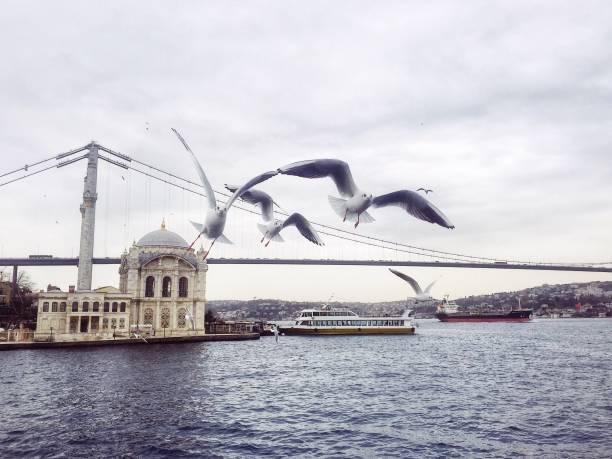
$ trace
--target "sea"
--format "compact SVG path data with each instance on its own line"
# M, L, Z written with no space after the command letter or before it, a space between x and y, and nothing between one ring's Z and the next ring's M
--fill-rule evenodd
M518 324L453 324L421 319L415 336L278 337L263 337L258 341L36 350L0 352L0 458L24 457L223 458L268 457L327 457L340 458L399 457L403 458L494 457L583 458L612 456L612 319L560 319Z

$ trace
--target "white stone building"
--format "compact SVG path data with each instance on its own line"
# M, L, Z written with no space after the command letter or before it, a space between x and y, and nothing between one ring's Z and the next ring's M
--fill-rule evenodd
M90 339L109 338L114 335L127 336L136 329L158 335L204 334L205 297L207 264L202 250L196 253L181 236L166 229L163 223L161 229L146 234L121 256L119 288L105 287L91 291L47 292L38 294L38 314L36 336L40 340L52 333L56 340Z

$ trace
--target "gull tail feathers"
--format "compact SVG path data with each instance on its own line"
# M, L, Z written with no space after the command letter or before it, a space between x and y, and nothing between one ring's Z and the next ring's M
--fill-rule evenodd
M262 235L266 235L267 231L267 226L263 224L259 223L257 223L257 226Z
M346 199L339 198L332 196L328 196L328 199L330 204L332 208L337 214L339 216L344 219L346 208Z
M374 217L373 217L366 211L365 211L360 214L360 223L371 223L375 221Z
M233 242L227 238L227 237L222 234L217 239L218 242L226 244L230 244L233 245Z
M270 239L271 241L280 242L285 242L281 235L280 236L280 232L279 234L277 234Z

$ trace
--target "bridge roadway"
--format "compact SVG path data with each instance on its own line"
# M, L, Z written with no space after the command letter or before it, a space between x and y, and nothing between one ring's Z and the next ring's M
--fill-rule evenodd
M364 266L406 266L444 268L467 268L525 270L581 272L612 272L612 267L580 265L530 264L517 264L501 262L493 263L476 263L445 261L400 261L378 260L346 260L324 259L282 259L274 258L270 259L256 258L209 258L208 263L212 265L217 264L256 264L279 265L309 265ZM78 258L0 258L0 266L78 266ZM93 258L93 264L105 264L116 265L120 264L120 258Z

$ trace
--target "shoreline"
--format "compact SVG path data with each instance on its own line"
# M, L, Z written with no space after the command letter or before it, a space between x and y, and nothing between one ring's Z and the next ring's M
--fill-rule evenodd
M232 341L257 340L261 336L256 333L243 333L241 334L210 334L191 336L159 337L150 337L145 340L137 338L127 338L96 340L80 341L52 341L4 342L0 343L0 351L5 351L25 349L73 348L78 347L93 347L106 346L129 345L164 344L169 344L199 342Z

